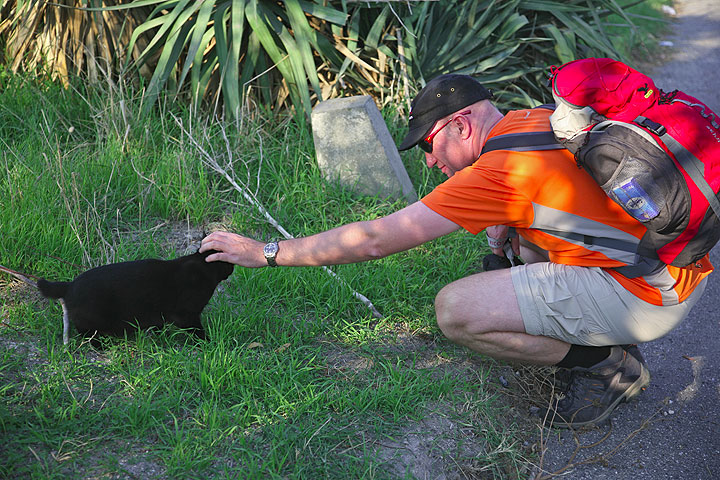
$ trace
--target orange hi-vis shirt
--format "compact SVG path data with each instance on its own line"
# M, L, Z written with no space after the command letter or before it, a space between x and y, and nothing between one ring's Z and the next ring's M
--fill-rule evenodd
M559 231L605 239L635 243L647 232L645 226L628 214L606 194L587 172L577 166L572 153L564 149L537 151L494 150L480 156L474 164L458 172L421 200L428 207L475 235L489 226L504 225L515 227L520 236L548 251L550 261L561 264L605 268L626 290L654 305L672 305L682 302L713 269L707 256L694 264L683 268L666 266L653 274L634 278L625 277L613 268L635 264L638 258L634 253L603 247L602 243L589 245L552 232ZM511 111L490 131L489 138L503 134L550 131L549 110L545 109Z

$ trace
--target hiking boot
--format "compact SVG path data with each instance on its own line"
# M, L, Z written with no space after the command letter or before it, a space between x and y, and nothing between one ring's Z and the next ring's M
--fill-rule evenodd
M562 394L566 393L573 378L575 373L572 369L564 368L560 367L556 367L556 368L551 379L553 387L555 393Z
M607 359L589 368L576 367L572 369L572 375L564 397L558 401L556 406L547 413L554 426L576 428L594 424L606 420L618 404L636 396L649 384L650 373L636 345L613 346Z

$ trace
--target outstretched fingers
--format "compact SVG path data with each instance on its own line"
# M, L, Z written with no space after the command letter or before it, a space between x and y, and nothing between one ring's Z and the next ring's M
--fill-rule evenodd
M263 244L255 240L232 233L228 232L213 232L202 240L201 246L199 250L201 253L206 251L213 250L217 252L210 255L206 258L206 262L219 261L223 261L246 267L261 267L267 265L262 252Z

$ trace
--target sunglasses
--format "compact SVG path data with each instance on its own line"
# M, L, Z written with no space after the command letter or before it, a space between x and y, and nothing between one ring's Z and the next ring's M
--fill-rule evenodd
M434 132L429 135L418 143L418 145L424 152L432 154L433 149L433 145L432 143L435 137L440 131L454 120L458 116L453 116L452 118L443 124ZM456 115L467 115L471 113L471 111L465 111Z

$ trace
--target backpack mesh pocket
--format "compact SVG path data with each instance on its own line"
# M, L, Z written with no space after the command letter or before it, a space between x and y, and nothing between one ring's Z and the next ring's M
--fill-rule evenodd
M604 191L630 215L644 223L649 230L665 235L672 235L683 230L686 226L690 207L690 196L686 183L671 157L658 146L650 142L642 135L621 123L611 125L598 133L589 135L588 141L578 152L576 156L579 165L589 172Z

